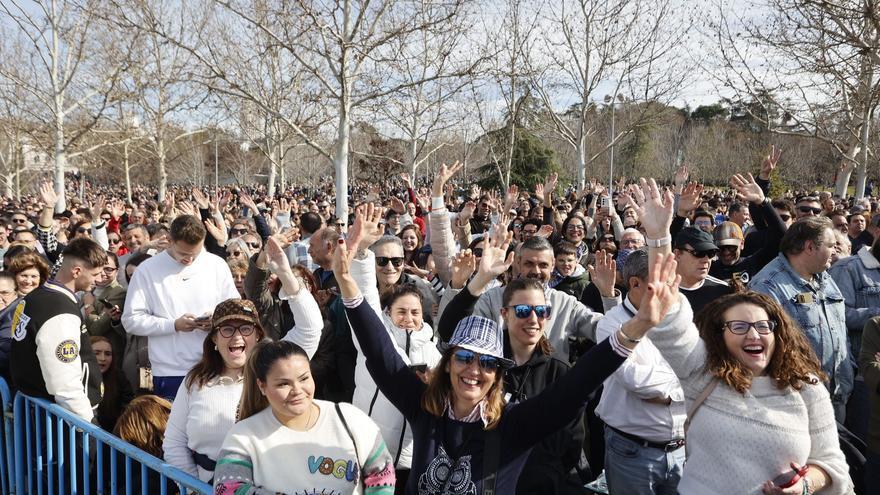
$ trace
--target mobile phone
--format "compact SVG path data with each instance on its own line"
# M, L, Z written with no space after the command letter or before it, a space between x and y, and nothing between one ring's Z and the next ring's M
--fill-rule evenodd
M609 200L608 196L603 195L600 199L600 208L607 208L609 205Z
M794 463L790 463L791 471L781 474L774 479L774 484L781 488L788 488L793 486L804 476L805 476L808 470L808 466L805 465L799 469L797 467Z
M207 315L203 315L196 318L195 317L195 322L200 323L210 321L211 317Z
M413 365L410 365L409 368L410 369L417 372L421 373L425 373L426 372L428 367L427 364L417 364Z

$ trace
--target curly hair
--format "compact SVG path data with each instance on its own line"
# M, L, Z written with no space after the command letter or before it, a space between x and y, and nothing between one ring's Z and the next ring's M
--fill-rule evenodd
M40 284L44 284L49 277L50 268L44 257L34 251L28 251L17 254L12 258L6 271L10 272L14 276L28 269L34 268L39 272Z
M451 401L453 392L449 367L452 366L451 357L457 348L452 348L444 352L439 363L435 366L428 385L421 398L421 406L428 413L437 417L444 417L447 399ZM504 371L499 368L495 373L495 379L486 397L485 413L487 421L484 430L493 430L500 422L504 406Z
M811 346L799 327L776 301L767 295L750 291L726 295L710 303L698 313L695 322L707 350L706 371L724 381L727 385L741 393L745 393L750 387L753 375L741 362L729 353L724 341L724 316L729 309L742 304L750 304L765 310L769 318L777 323L774 333L775 349L766 370L768 375L775 380L776 386L780 389L790 386L796 390L800 390L804 383L814 384L827 379Z

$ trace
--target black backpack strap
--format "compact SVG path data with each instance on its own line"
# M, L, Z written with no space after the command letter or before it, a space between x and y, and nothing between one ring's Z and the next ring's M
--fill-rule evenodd
M483 468L482 495L495 495L495 490L500 453L500 444L501 436L497 428L486 432Z
M335 409L347 433L351 439L353 443L358 464L360 465L360 458L356 441L348 424L342 413L339 403L335 403Z

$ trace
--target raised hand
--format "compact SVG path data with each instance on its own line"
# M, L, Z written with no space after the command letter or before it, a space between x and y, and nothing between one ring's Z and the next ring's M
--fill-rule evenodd
M553 232L555 228L551 225L546 225L546 224L541 226L536 234L537 237L541 237L549 239Z
M430 210L431 206L430 199L425 195L417 195L416 198L417 203L422 212L426 213Z
M240 192L238 198L239 196L239 203L243 206L249 209L252 216L260 214L256 204L250 195L244 192Z
M745 176L738 174L733 175L730 180L730 185L736 190L738 199L739 198L755 204L759 204L763 202L765 198L763 191L757 183L751 173L750 173Z
M457 161L449 166L442 164L436 174L432 186L432 195L435 197L442 197L445 185L453 175L463 168L463 164Z
M686 184L689 177L689 170L687 165L683 164L675 170L673 181L675 186L680 189L682 187Z
M535 193L534 193L536 198L542 200L542 202L545 197L545 185L541 183L537 183L535 187Z
M267 239L265 252L269 270L273 273L277 275L285 292L289 294L297 294L304 285L300 280L293 272L288 259L279 240L273 236Z
M106 204L106 201L103 195L98 195L95 199L90 208L90 212L92 216L93 222L97 222L101 219L101 214L105 208Z
M463 288L467 282L476 270L476 259L471 250L465 249L457 254L453 259L451 263L451 277L450 286L455 289Z
M41 183L39 191L40 197L43 202L47 208L54 208L57 203L59 198L57 194L51 181L45 181Z
M125 212L125 206L122 200L114 200L109 207L111 215L114 219L120 219Z
M217 240L218 244L224 245L228 239L228 234L225 227L221 227L217 225L215 219L211 218L204 221L205 227L208 233Z
M653 178L646 180L641 177L639 186L633 188L631 194L623 194L624 198L632 205L636 212L647 237L651 239L660 239L668 235L673 215L673 193L668 190L661 191Z
M193 199L197 205L201 209L209 209L211 205L209 201L207 196L197 187L192 187L192 193Z
M762 163L759 178L766 180L770 180L770 176L777 165L782 152L781 148L777 149L775 145L771 145L768 155L764 159Z
M376 207L371 203L367 203L357 207L355 211L355 221L348 231L347 241L353 252L365 250L383 235L383 230L380 223L385 212L384 208Z
M508 248L512 238L512 232L506 231L500 231L484 239L483 253L477 271L477 275L469 286L473 295L477 295L477 293L482 291L489 282L507 271L513 262L514 256L513 252L507 253Z
M408 173L401 173L400 176L401 180L404 182L407 187L408 188L412 188L412 183L411 181Z
M405 206L402 200L395 196L391 196L391 202L390 209L401 215L405 213Z
M702 184L690 183L683 189L680 195L678 205L678 215L684 217L698 208L702 200L702 194L704 187Z
M289 215L291 212L291 208L290 204L286 198L282 197L279 202L277 208L279 212L280 213Z
M646 290L643 295L636 316L624 325L624 333L631 338L640 339L653 327L660 323L667 314L670 308L679 301L679 285L682 277L676 273L677 265L673 253L657 255L650 267Z
M602 297L615 297L616 263L612 256L603 250L599 250L596 254L595 259L595 265L588 266L588 270L590 274L591 280L596 286Z
M201 217L198 208L194 204L187 201L181 201L178 205L179 209L183 215L191 215L197 217Z
M216 206L220 211L224 211L226 207L232 199L232 192L228 190L219 191L216 193L216 197L215 202Z
M552 195L555 190L557 186L558 180L558 173L553 172L546 178L545 183L543 188L545 205L549 206L551 203Z
M509 211L514 205L518 201L519 190L517 185L512 184L508 188L507 194L505 196L504 207L504 211Z
M476 205L473 201L468 201L461 210L458 216L460 224L468 221L473 218Z

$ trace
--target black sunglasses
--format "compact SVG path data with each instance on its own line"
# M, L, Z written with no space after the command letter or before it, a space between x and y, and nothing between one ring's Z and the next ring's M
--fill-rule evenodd
M516 317L520 319L529 318L533 312L540 319L545 319L550 317L552 307L549 305L531 305L522 304L518 305L508 306L508 308L512 308Z
M687 252L696 258L712 258L716 257L718 253L717 249L702 250L698 251L690 248L682 248L682 250Z
M234 228L230 230L232 234L242 235L248 233L248 229Z
M822 210L820 208L816 208L805 206L799 206L798 209L801 213L811 213L815 215L819 215L820 214Z
M90 228L80 227L76 229L77 234L78 233L85 233L90 231Z
M23 224L27 222L27 220L25 219L17 218L13 218L12 221L14 223L18 223Z
M479 365L484 371L496 371L499 366L499 361L496 357L487 355L479 355L472 351L465 349L459 349L453 353L453 358L459 363L466 366L471 364L477 357Z
M791 219L791 215L785 214L780 214L779 216L782 221L786 222L790 220Z
M248 336L254 333L256 327L251 324L246 324L237 327L230 325L225 325L218 328L218 333L225 338L229 338L233 336L236 331L237 331L244 337Z
M108 238L108 243L114 244L122 242L121 241L121 240L117 238Z
M260 249L260 244L256 242L250 242L245 244L247 245L247 246L253 249Z
M396 268L402 266L404 262L404 257L387 257L381 256L376 258L376 262L378 266L382 267L386 266L390 262Z

